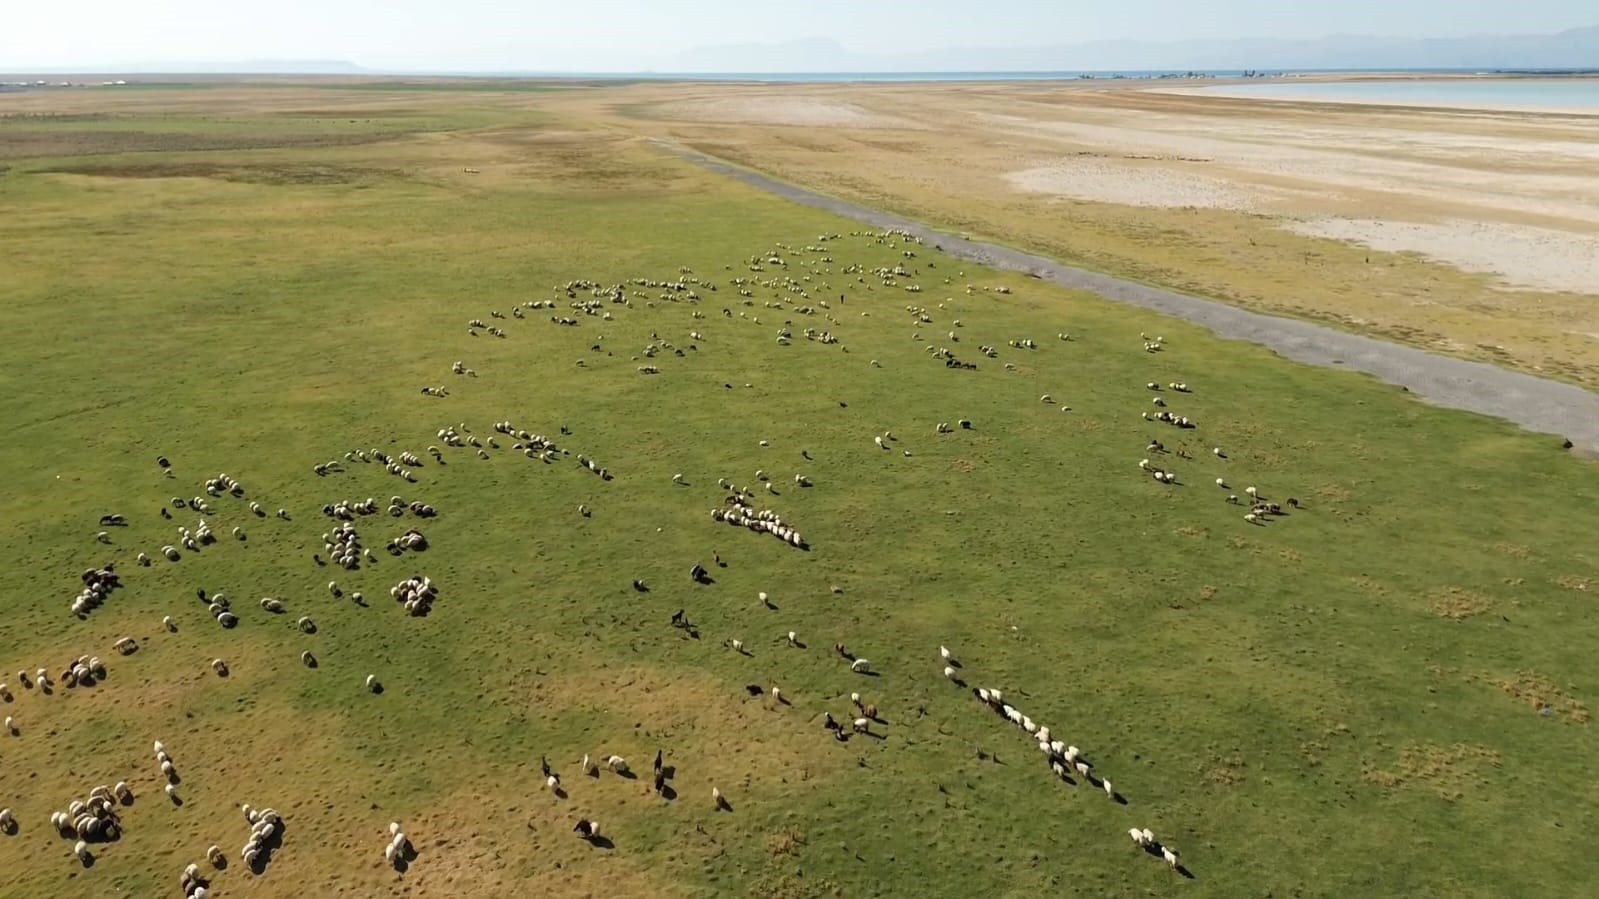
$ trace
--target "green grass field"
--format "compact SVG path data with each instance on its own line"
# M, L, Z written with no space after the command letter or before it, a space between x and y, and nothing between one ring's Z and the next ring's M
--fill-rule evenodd
M1599 876L1593 852L1596 752L1587 704L1599 692L1595 466L1506 424L1428 407L1370 379L1298 366L1193 327L958 262L720 180L630 141L546 114L537 97L343 95L324 88L146 92L126 129L41 118L0 122L0 323L8 334L1 364L0 664L18 734L0 736L0 800L20 826L0 839L0 896L160 895L215 842L233 863L212 877L215 896L745 895L750 896L1582 896ZM1128 803L1055 779L1029 737L943 678L940 644L959 655L968 685L990 687L1086 754ZM326 503L396 495L436 505L437 519L361 517L354 524L378 559L355 573L317 566ZM97 784L130 782L124 835L82 866L47 821ZM756 496L805 533L810 552L710 520L721 476L752 487L761 468L776 486ZM216 544L169 564L155 550L199 517L167 505L223 471L243 482L246 499L213 498ZM450 425L486 439L507 419L572 451L551 465L500 449L426 451ZM260 875L242 870L243 802L284 812L284 843ZM14 672L61 668L83 653L105 658L110 676L92 688L23 689ZM422 455L415 486L359 461L323 478L311 466L369 448ZM68 612L83 568L114 561L126 585L81 621ZM851 691L880 707L879 738L831 739L822 717L852 718ZM414 573L441 585L431 616L406 617L386 589ZM577 278L642 293L586 316L558 286ZM1258 527L1225 498L1248 487L1303 507ZM1133 847L1126 829L1146 826L1182 852L1190 880ZM1194 431L1144 421L1153 382L1187 381L1192 394L1162 393ZM420 856L400 875L382 859L389 820L402 821ZM164 741L181 775L181 808L163 796L151 741ZM579 758L623 754L641 778L582 777ZM71 147L85 129L155 137L40 155L19 146ZM219 629L194 593L226 591L241 624ZM283 124L281 112L333 103L344 125ZM746 303L731 280L791 276L810 297L757 285ZM701 298L631 284L688 270ZM395 559L382 545L415 525L432 547ZM580 816L601 821L612 848L591 847L570 832ZM675 800L654 794L648 762L664 748ZM852 675L833 643L869 659L878 676ZM979 370L951 371L925 349L945 345ZM490 312L547 299L560 307L492 321ZM563 775L565 800L543 789L540 756ZM1179 474L1168 487L1138 469L1145 456ZM746 696L745 685L780 686L791 705ZM329 595L330 579L369 598L366 608ZM890 286L869 270L901 264L915 272ZM605 482L572 461L582 452L615 473ZM667 623L680 608L699 626L697 641ZM99 516L128 516L101 546ZM466 327L475 317L505 329L503 340ZM261 611L261 596L282 597L287 614ZM697 560L716 582L689 582Z

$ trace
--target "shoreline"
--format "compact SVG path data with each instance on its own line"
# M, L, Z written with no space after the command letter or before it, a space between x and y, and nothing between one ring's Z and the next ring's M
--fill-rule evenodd
M1265 104L1309 104L1390 109L1404 109L1599 117L1599 105L1585 106L1499 101L1488 98L1465 100L1424 97L1367 97L1354 94L1270 94L1269 89L1276 86L1311 85L1322 86L1384 84L1530 83L1543 82L1569 83L1599 80L1591 75L1550 76L1540 75L1486 74L1470 76L1441 76L1433 77L1393 74L1367 77L1309 77L1291 76L1209 85L1153 86L1145 89L1153 93L1202 99L1207 98L1257 102ZM1267 91L1252 90L1263 86Z

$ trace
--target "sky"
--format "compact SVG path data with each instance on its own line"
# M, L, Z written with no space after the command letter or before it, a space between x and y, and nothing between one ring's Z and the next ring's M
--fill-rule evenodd
M1546 33L1599 24L1599 3L1590 0L1083 0L541 0L106 0L9 0L0 6L0 71L177 61L342 60L383 70L488 71L523 70L626 71L646 61L704 45L777 42L816 37L829 38L855 51L914 51L966 46L1019 47L1118 39L1159 41L1245 37L1307 38L1339 33L1411 37L1446 37L1476 34Z

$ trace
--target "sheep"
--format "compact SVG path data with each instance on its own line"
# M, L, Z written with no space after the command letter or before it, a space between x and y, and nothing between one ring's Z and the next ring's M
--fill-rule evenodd
M1111 782L1108 778L1102 781L1102 786L1106 796L1114 799L1116 795Z
M797 647L799 644L797 637L797 632L790 630L786 636L789 645Z
M375 675L369 674L365 679L365 685L368 690L375 693L381 689L381 685Z
M606 760L606 767L618 774L625 774L629 772L629 768L625 759L617 755L612 754Z
M545 783L547 788L553 793L558 793L560 786L558 775L550 774L546 779Z
M81 861L86 863L89 859L90 855L86 841L80 839L74 846L73 851L74 855Z
M729 646L738 653L742 654L746 651L743 642L738 639L734 639L729 642Z
M19 736L20 732L16 725L14 718L10 716L7 716L4 722L5 729L11 736Z
M1168 865L1174 869L1179 868L1179 855L1177 851L1168 846L1162 845L1161 848L1163 858Z
M945 666L943 672L945 677L951 680L958 680L958 673L955 668L949 666Z
M1258 499L1258 491L1256 487L1252 486L1245 487L1245 493L1253 499Z
M228 667L225 661L219 658L212 660L211 666L217 675L223 677L228 676Z
M870 719L865 717L860 717L853 720L852 725L853 732L864 734L869 733Z
M730 807L718 787L713 787L711 792L714 808L719 811L726 810Z
M1040 401L1044 404L1053 404L1053 400L1050 394L1047 393L1041 396Z
M317 667L317 659L311 651L307 650L301 653L300 659L305 666L313 668Z
M868 660L863 658L857 658L851 663L850 668L852 672L861 673L868 673L870 664Z
M176 785L169 783L164 788L164 792L167 797L175 803L179 800L178 793Z
M1129 828L1128 833L1134 844L1142 848L1148 846L1150 841L1144 836L1144 832L1137 828Z

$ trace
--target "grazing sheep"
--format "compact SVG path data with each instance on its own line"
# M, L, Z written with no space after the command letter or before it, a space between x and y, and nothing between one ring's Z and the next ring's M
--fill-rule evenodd
M1162 845L1161 848L1163 859L1171 868L1176 869L1179 865L1179 856L1177 851L1168 846Z
M625 759L617 755L611 755L606 760L606 766L615 773L621 774L625 774L629 772L629 768Z
M365 680L365 685L368 690L375 693L381 689L381 685L375 675L369 674Z
M12 716L8 716L4 722L5 729L11 736L19 736L19 731Z
M786 634L787 641L790 646L798 646L799 642L797 638L797 632L791 630Z
M1116 795L1110 780L1105 778L1102 782L1103 789L1106 795L1114 799Z
M863 658L857 658L851 663L850 668L852 672L861 673L869 673L870 668L870 664L868 660Z
M179 797L176 785L169 783L164 788L165 795L172 801L177 802Z

